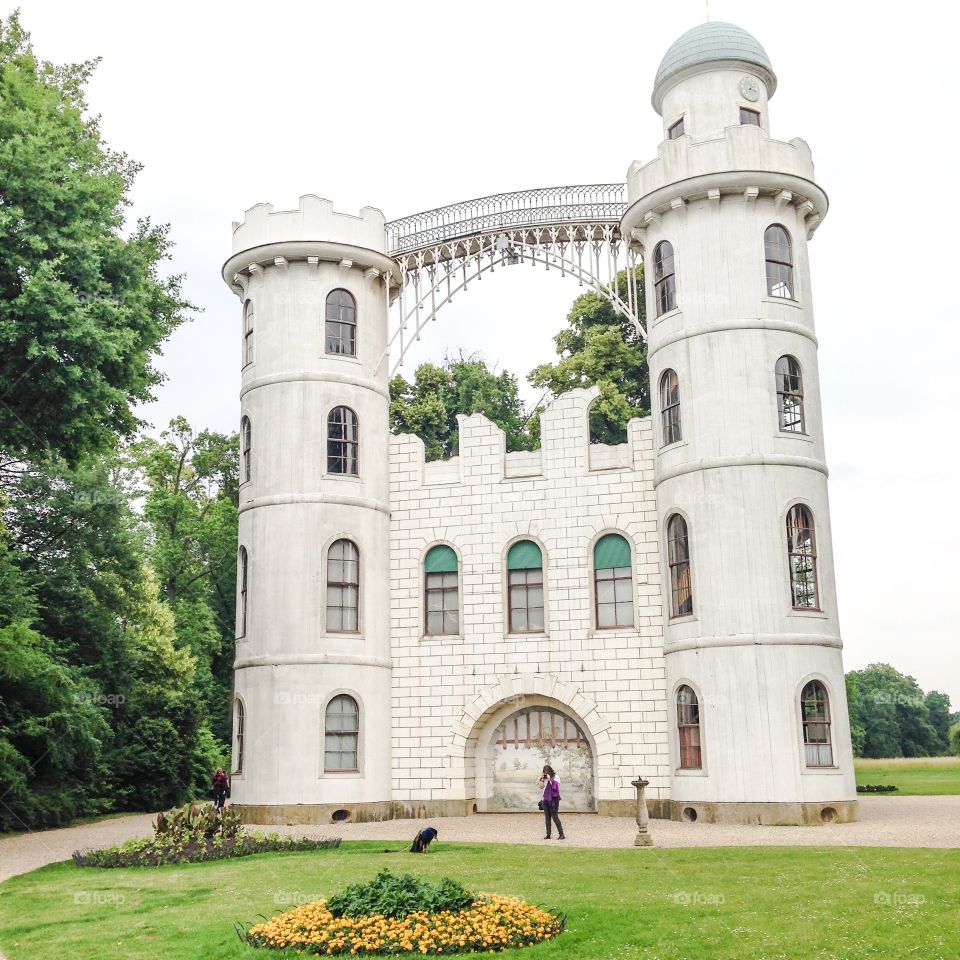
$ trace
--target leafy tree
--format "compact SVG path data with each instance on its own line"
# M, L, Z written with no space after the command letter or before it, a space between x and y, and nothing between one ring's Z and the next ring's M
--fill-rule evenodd
M537 438L530 433L528 421L518 390L517 378L505 371L498 374L490 370L484 360L475 355L453 359L448 356L440 366L426 363L417 368L413 384L398 375L390 383L390 407L391 427L394 433L414 433L424 441L427 461L457 455L459 434L457 414L482 413L505 432L508 451L534 449Z
M950 728L952 720L950 699L948 695L935 691L931 691L926 694L925 700L930 724L936 732L939 742L939 748L938 752L945 753L949 751L950 735Z
M557 396L576 388L599 386L600 396L591 409L591 437L594 442L613 444L626 440L626 425L631 418L646 416L650 408L650 390L646 343L631 321L619 314L608 299L591 291L575 300L567 317L568 327L553 337L560 360L536 367L527 377L530 383ZM645 317L643 267L637 268L642 321ZM627 271L621 271L616 279L620 297L627 298Z
M180 322L189 306L180 295L180 278L159 279L157 268L170 249L167 228L142 220L124 234L124 210L138 166L103 143L97 118L87 116L84 89L97 62L57 66L38 60L16 13L0 24L0 384L0 450L6 463L58 454L75 464L84 452L112 447L117 435L130 435L138 424L132 405L148 398L161 377L151 363L161 343Z

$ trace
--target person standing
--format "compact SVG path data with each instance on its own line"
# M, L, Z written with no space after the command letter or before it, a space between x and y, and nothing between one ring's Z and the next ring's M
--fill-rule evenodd
M552 824L556 824L559 840L565 840L563 828L558 816L558 812L560 800L560 784L555 772L551 766L545 764L540 781L542 796L541 805L545 816L546 834L544 839L551 839Z
M212 787L215 809L222 810L225 804L225 799L229 796L230 784L229 779L224 770L218 767L215 772L213 779Z

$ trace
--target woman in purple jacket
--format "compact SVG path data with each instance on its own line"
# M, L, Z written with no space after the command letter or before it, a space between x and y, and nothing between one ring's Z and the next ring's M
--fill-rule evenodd
M560 791L559 782L552 767L545 764L540 782L540 786L542 790L542 807L545 816L546 830L546 835L544 839L551 839L552 823L556 824L559 840L565 839L562 825L558 817L558 812L560 800Z

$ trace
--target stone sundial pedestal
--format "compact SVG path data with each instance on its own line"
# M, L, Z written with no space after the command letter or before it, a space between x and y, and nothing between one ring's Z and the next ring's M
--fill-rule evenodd
M636 790L636 820L638 828L638 832L634 842L635 846L653 846L653 839L649 832L649 819L645 794L645 790L649 783L646 779L639 778L631 782Z

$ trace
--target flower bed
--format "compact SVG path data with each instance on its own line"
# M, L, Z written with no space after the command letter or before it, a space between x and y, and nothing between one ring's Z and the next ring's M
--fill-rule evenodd
M293 948L301 952L325 955L399 954L414 953L433 955L497 950L529 946L552 939L562 932L565 919L521 900L502 896L484 896L462 911L433 913L417 912L398 919L376 914L358 918L332 915L324 900L302 906L253 927L246 934L247 942L255 946L279 949Z

